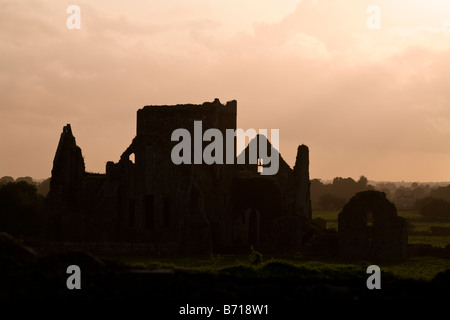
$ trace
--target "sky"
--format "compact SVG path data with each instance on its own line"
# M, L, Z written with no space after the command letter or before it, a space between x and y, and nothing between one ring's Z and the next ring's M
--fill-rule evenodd
M223 102L237 100L239 128L279 129L280 151L286 161L293 167L298 145L306 144L310 151L310 177L324 180L339 176L358 179L360 174L377 181L450 181L450 0L183 0L98 0L94 1L0 0L0 176L30 176L37 179L50 177L54 156L63 126L70 123L78 144L82 149L87 171L104 173L107 160L117 162L136 134L136 111L146 105L198 104L218 98ZM72 11L66 11L71 4L80 7L80 28L68 29L67 20L72 21Z

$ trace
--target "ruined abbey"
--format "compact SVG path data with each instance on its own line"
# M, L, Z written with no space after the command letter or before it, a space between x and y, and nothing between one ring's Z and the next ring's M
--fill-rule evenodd
M194 121L202 121L203 131L214 127L224 133L228 129L236 130L237 112L237 101L230 101L224 104L217 100L199 105L146 106L137 111L137 130L136 135L117 163L107 162L105 174L86 173L81 149L77 145L70 124L64 127L54 159L50 191L46 199L47 222L46 227L47 238L53 240L154 243L170 253L236 252L248 249L250 245L267 250L299 251L315 231L311 223L311 213L308 146L302 145L298 147L296 163L293 169L279 155L279 170L275 175L265 176L258 174L260 163L252 164L248 161L243 164L174 164L171 160L171 151L176 144L170 137L175 129L184 128L193 134ZM249 146L259 148L263 140L272 154L279 152L265 139L253 139L245 151L248 158ZM223 149L224 155L230 150Z

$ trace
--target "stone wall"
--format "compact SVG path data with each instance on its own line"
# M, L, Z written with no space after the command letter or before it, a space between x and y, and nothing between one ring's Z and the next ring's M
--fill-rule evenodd
M311 206L309 190L309 150L305 145L299 146L295 168L291 169L280 156L279 172L273 176L259 176L256 166L229 164L174 164L171 158L172 149L181 142L170 140L175 129L186 129L190 134L191 150L201 140L201 153L210 142L203 142L203 133L210 128L219 129L226 140L226 129L236 130L237 116L237 105L235 100L223 104L217 99L199 105L147 106L137 111L137 133L117 163L107 161L106 174L86 174L81 149L77 146L70 125L64 127L55 157L50 190L46 200L48 221L47 240L59 240L66 244L51 244L45 248L63 248L70 247L69 243L76 243L81 248L97 251L125 252L118 243L134 243L132 251L139 247L137 243L142 243L145 253L172 252L166 245L179 244L175 251L189 253L208 253L216 247L259 245L272 245L274 238L281 248L299 248L309 232L300 225L311 219ZM299 222L287 238L273 233L283 233L285 224L281 223L278 229L272 227L274 220L286 216L287 222L292 219ZM250 176L240 177L240 173L249 168L254 171ZM201 133L194 126L194 121L202 121ZM224 142L223 159L229 158L226 153L228 149ZM278 152L265 140L272 152ZM110 250L109 241L115 248Z
M406 221L404 218L397 216L397 211L394 205L386 199L385 193L374 191L364 191L356 194L344 207L338 216L338 230L341 255L346 258L356 259L399 260L406 258L407 238Z

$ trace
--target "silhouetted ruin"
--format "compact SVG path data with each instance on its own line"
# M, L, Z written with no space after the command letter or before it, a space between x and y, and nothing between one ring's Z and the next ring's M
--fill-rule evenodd
M397 216L397 209L390 201L386 199L386 194L378 191L364 191L358 193L347 203L339 214L338 219L338 231L341 254L344 257L354 259L400 260L405 258L407 253L407 232L406 221L404 218Z
M137 111L137 134L130 145L121 156L118 163L107 162L105 174L86 173L81 150L76 144L70 125L64 127L54 160L50 190L45 202L48 215L47 238L53 240L128 242L154 243L159 253L202 253L214 251L237 251L250 246L298 251L314 231L309 226L311 212L308 146L299 146L295 168L291 169L280 155L278 173L271 176L263 176L258 173L260 162L256 164L235 164L173 164L170 153L177 142L171 141L172 132L179 128L185 128L194 136L194 121L202 120L203 131L215 127L225 135L226 128L236 130L237 102L232 100L224 105L217 100L199 105L147 106ZM257 137L248 144L246 151L252 144L266 142L270 151L278 153L267 140ZM224 159L229 150L224 147Z

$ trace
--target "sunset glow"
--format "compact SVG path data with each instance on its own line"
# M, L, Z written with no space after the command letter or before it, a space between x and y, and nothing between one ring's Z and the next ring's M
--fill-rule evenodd
M0 176L48 178L62 127L70 122L78 144L82 149L88 171L104 172L106 161L117 161L135 135L136 111L146 105L200 103L218 98L223 102L237 99L238 127L279 129L280 151L289 165L293 166L298 145L305 144L310 148L310 178L331 179L336 176L357 178L362 174L372 180L409 181L450 181L450 2L446 0L362 0L205 1L81 1L38 1L0 1L0 42ZM67 7L73 3L81 8L81 26L78 31L66 28ZM371 4L380 8L380 28L369 29L367 9Z

